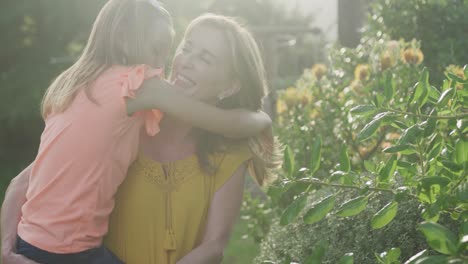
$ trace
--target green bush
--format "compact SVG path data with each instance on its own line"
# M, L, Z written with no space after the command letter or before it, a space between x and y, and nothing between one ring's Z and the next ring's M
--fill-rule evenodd
M331 49L330 54L330 66L320 65L306 71L295 87L290 87L278 96L278 125L276 129L282 142L286 145L283 172L278 183L270 188L268 193L274 206L273 211L278 215L263 245L259 262L273 258L273 263L296 261L311 263L346 261L353 258L359 263L402 263L424 248L428 249L414 258L420 263L432 261L460 263L467 260L468 210L468 189L466 169L468 165L468 127L466 122L468 118L468 67L449 66L444 72L446 77L440 86L431 85L429 71L423 67L424 56L418 42L395 41L384 35L379 38L365 37L356 49ZM320 201L310 199L317 196L318 191L329 194L328 198ZM406 244L397 239L410 237ZM312 239L315 233L319 234L316 241ZM358 231L353 229L353 222Z
M422 42L421 50L426 54L425 64L428 68L434 82L440 84L442 79L439 73L451 64L461 65L468 63L468 34L466 30L468 27L468 19L465 18L468 11L468 1L464 0L379 0L371 2L371 13L366 35L376 36L383 33L387 34L394 39L398 39L402 38L407 40L416 39Z
M376 263L374 253L382 253L393 247L401 248L401 257L406 260L426 247L423 235L414 227L422 220L419 215L418 203L414 201L401 202L398 216L387 227L377 230L372 230L368 220L385 204L385 200L376 199L371 201L366 210L357 216L349 218L340 218L335 215L331 215L324 220L311 225L307 225L300 221L294 223L289 226L283 227L277 221L272 225L270 233L262 242L260 255L255 259L255 263L262 263L269 260L275 263L289 263L294 262L305 263L306 258L312 254L316 246L325 241L328 246L322 263L337 263L343 255L350 252L354 252L354 263ZM340 203L345 201L345 197L342 197Z

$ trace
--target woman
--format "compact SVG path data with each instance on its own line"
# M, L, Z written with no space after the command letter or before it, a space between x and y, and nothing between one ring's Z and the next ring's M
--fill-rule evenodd
M240 209L243 192L245 169L249 167L260 185L267 180L273 149L273 140L270 130L259 137L241 141L235 141L194 129L189 125L168 117L161 124L161 132L155 138L143 137L140 156L130 169L125 182L120 186L116 201L116 206L111 217L109 231L105 244L121 259L128 264L163 263L220 263L223 251ZM257 46L251 34L234 20L221 16L208 14L197 18L188 26L185 36L176 53L173 63L172 81L194 97L224 108L245 108L256 111L261 109L261 102L266 90L263 66Z

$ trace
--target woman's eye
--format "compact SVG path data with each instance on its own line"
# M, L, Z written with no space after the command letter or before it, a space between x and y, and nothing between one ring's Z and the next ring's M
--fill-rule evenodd
M211 64L211 61L207 58L203 56L202 55L201 59L203 62L209 65Z

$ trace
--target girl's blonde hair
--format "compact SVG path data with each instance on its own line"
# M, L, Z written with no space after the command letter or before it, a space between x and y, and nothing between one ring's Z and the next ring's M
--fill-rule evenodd
M240 90L235 94L222 100L217 106L225 109L238 108L242 108L254 111L260 111L263 105L262 100L268 91L263 61L257 44L249 30L236 21L235 19L224 16L212 14L205 14L193 20L189 25L186 31L186 36L195 28L201 26L206 26L213 27L223 33L229 46L230 54L229 54L231 65L233 79L240 83ZM254 175L257 181L260 185L272 181L272 170L279 166L277 151L272 132L270 128L259 135L248 139L248 144L253 154L253 159L249 167L250 173ZM205 132L198 132L197 154L201 167L208 171L214 172L215 168L210 162L209 155L219 150L219 147L227 140Z
M154 36L155 26L168 27L170 36L158 39L161 47L172 44L173 29L171 16L157 1L149 0L109 0L101 10L96 19L86 46L82 54L76 62L57 77L47 89L42 102L42 115L44 120L49 114L63 112L68 107L79 90L84 89L89 99L96 103L90 94L90 84L104 71L113 65L127 65L144 64L148 59L147 52L149 48L158 53L157 47L147 47L153 44L148 40L148 36Z

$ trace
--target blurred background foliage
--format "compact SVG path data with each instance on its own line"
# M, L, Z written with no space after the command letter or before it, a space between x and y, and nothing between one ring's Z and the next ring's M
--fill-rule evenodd
M370 2L367 19L360 42L356 47L348 48L337 44L329 46L327 62L307 68L295 84L279 92L276 108L277 114L276 133L285 146L283 171L278 182L268 189L268 199L254 211L249 211L251 216L269 225L271 229L253 227L251 233L262 241L259 255L254 263L450 263L466 263L468 250L464 239L468 233L468 157L468 68L466 19L462 14L468 13L468 1L443 1L417 0L403 1L375 0ZM451 250L440 248L448 244L454 245ZM422 254L408 261L419 252Z

